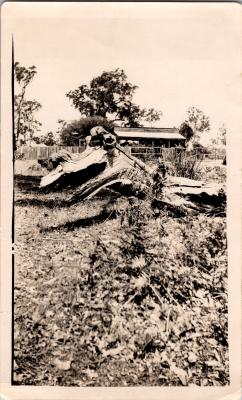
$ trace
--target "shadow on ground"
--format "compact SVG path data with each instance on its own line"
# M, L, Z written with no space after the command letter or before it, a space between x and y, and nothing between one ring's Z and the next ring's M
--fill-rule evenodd
M24 199L19 199L15 200L15 205L18 206L24 206L22 207L29 206L44 207L52 209L57 208L62 208L69 207L77 203L76 199L65 200L61 199L44 199L30 198L26 198Z
M92 217L83 218L72 221L68 221L63 224L58 224L60 225L53 226L46 228L40 229L40 233L44 233L62 230L68 231L72 231L76 229L77 228L84 228L97 224L104 222L109 219L115 219L116 217L116 211L114 210L109 210L109 211L105 209L99 214Z

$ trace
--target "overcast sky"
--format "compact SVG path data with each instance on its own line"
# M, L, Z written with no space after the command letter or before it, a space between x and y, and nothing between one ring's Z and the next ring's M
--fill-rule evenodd
M213 133L224 123L228 126L233 118L232 110L236 101L236 80L238 76L238 40L240 40L238 4L220 3L189 4L175 3L126 4L120 3L113 4L53 3L15 3L17 9L16 14L12 13L15 54L15 60L26 66L36 65L38 73L28 90L26 96L37 99L42 105L42 109L38 114L38 118L43 124L42 129L43 133L57 130L57 119L71 120L80 117L80 113L74 109L65 94L83 84L88 84L92 78L102 73L117 68L124 68L130 82L139 86L134 99L137 104L146 107L154 107L163 111L163 116L157 125L162 127L177 126L185 119L187 107L196 106L210 116Z

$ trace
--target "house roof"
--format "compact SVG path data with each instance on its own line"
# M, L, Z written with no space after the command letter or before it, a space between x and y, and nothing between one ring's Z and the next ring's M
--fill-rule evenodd
M136 128L129 128L115 127L114 132L118 138L123 139L170 139L174 139L185 140L185 137L180 134L177 128L148 128L144 127Z

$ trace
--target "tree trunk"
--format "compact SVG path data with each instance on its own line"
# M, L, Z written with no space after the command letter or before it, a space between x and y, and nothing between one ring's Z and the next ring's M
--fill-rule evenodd
M209 212L214 207L226 206L226 200L225 193L220 184L215 184L205 185L202 181L198 181L182 177L165 176L158 170L154 172L139 160L132 156L125 153L122 148L119 152L119 148L109 150L88 148L81 154L74 159L65 159L58 165L56 169L46 176L42 178L40 187L50 186L64 176L66 177L66 181L72 183L76 176L78 190L76 190L72 200L78 201L93 197L103 188L110 188L114 187L122 193L126 190L126 193L138 195L142 194L150 201L153 208L164 209L177 215L182 215L187 212ZM91 178L88 174L91 166L95 172ZM86 178L84 181L78 180L86 173ZM56 159L62 160L62 158L55 155ZM137 175L137 169L141 171ZM73 179L68 179L69 175ZM99 166L103 166L101 170Z

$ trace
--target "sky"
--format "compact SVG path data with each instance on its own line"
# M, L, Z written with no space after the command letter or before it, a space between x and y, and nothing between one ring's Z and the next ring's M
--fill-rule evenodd
M130 82L139 86L133 100L142 107L153 107L163 111L163 116L156 126L167 127L179 126L186 119L186 110L191 106L197 107L210 117L212 134L215 134L223 123L228 127L233 121L233 112L237 106L238 96L237 85L238 79L240 27L237 4L220 3L112 3L71 3L67 6L63 3L15 3L17 9L11 13L14 40L15 60L27 67L35 64L38 73L27 90L26 97L38 100L42 105L42 109L36 115L42 124L42 134L51 131L55 132L58 127L57 120L62 119L68 121L80 118L80 113L73 108L70 101L65 95L68 91L76 89L80 84L88 84L90 80L105 71L110 71L117 68L123 68Z

